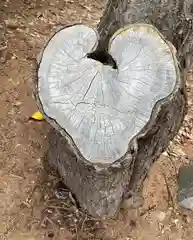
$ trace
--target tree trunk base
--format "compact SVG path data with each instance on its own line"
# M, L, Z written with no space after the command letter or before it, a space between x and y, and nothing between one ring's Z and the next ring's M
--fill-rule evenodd
M186 113L186 105L187 101L184 80L186 76L186 71L192 60L192 53L193 49L192 40L193 36L192 25L192 19L187 18L187 16L192 16L192 10L189 5L184 1L157 1L145 2L141 0L137 1L117 0L109 0L103 16L98 26L98 30L100 38L97 50L108 50L108 46L109 40L116 31L128 24L137 23L146 23L151 24L157 28L163 35L166 40L176 47L178 60L183 72L177 77L175 87L172 93L167 97L157 102L152 111L151 117L145 127L128 143L128 151L122 158L111 164L104 166L96 165L84 159L66 132L52 119L47 116L47 120L53 128L48 135L49 147L45 157L45 162L51 170L55 170L76 197L81 207L91 215L95 217L111 218L117 213L124 198L132 197L134 201L140 198L134 196L141 195L144 180L152 164L161 154L165 150L180 128ZM44 113L42 104L39 98L39 94L36 86L35 95L40 110ZM176 68L179 75L179 66L176 62ZM38 80L36 75L36 85ZM139 205L134 202L133 205Z
M112 218L119 210L121 203L124 198L132 197L137 194L141 195L144 180L149 170L153 163L167 147L169 143L174 137L180 128L186 112L186 95L184 86L180 86L178 90L168 97L167 101L163 101L162 103L157 103L158 106L154 110L152 118L153 118L141 132L130 143L130 153L127 153L123 160L117 163L116 162L106 168L94 167L91 163L83 161L76 156L72 151L70 146L66 139L55 129L51 129L48 135L49 147L45 157L45 162L49 167L49 169L56 171L60 176L65 184L70 188L72 192L76 197L80 205L86 212L95 217ZM159 112L155 112L157 108L162 108Z

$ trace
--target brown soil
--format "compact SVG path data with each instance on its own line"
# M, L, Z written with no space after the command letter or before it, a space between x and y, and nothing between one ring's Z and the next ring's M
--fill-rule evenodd
M68 213L68 218L64 221L64 215L53 196L53 185L56 180L45 173L42 168L41 161L47 141L46 136L48 125L44 122L33 122L28 119L33 112L37 110L35 102L32 96L32 76L33 72L32 63L48 38L55 30L58 25L79 22L83 22L95 26L99 20L104 4L103 0L97 0L92 3L87 0L81 1L75 0L57 1L49 0L45 1L35 0L30 1L26 0L0 0L0 25L5 21L7 33L4 39L0 28L0 47L7 38L7 46L0 63L0 80L1 84L0 97L0 184L0 239L19 240L30 240L53 239L59 240L84 239L151 240L189 240L193 238L193 213L179 208L176 201L177 189L177 178L179 167L193 161L193 134L192 130L193 114L193 79L191 73L188 79L189 111L180 134L166 152L152 168L144 187L145 204L140 210L121 211L116 219L102 223L92 220L84 219L81 223L81 227L77 228L77 221L68 221L75 216ZM48 210L51 203L53 208Z

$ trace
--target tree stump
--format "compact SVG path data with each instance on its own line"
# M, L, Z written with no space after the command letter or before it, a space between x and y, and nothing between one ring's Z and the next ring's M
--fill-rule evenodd
M180 7L180 13L176 2L176 10L170 11L165 2L150 1L148 6L142 1L109 0L97 30L81 24L64 27L55 33L48 42L41 55L37 65L37 72L35 94L38 105L52 129L48 135L49 145L45 158L49 168L59 173L63 181L71 190L78 200L81 207L94 217L112 217L117 213L124 198L136 196L141 193L144 179L153 163L167 147L178 131L183 121L186 110L186 97L184 79L185 73L184 69L189 67L191 61L192 45L191 39L192 33L187 15L188 7ZM183 26L189 26L181 33L177 33Z

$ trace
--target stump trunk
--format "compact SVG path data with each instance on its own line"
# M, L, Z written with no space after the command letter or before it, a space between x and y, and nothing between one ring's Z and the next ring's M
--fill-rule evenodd
M187 4L186 2L181 0L173 1L164 1L148 0L150 1L136 0L129 1L125 0L109 0L98 27L98 31L100 36L98 50L108 50L108 43L111 36L120 28L132 23L146 23L154 25L164 36L166 40L171 42L177 49L177 54L181 69L180 75L175 88L171 95L164 99L156 103L155 107L153 108L151 118L145 126L129 143L128 152L120 159L111 164L101 165L99 164L94 166L91 162L85 160L70 137L53 119L46 117L47 121L51 124L52 128L48 135L49 147L44 160L51 170L58 172L63 181L71 190L75 195L81 206L90 214L95 217L113 217L117 212L123 199L127 197L135 196L141 193L144 181L153 163L167 147L169 143L177 133L183 121L186 110L186 94L184 80L187 71L191 64L193 49L193 32L192 28L193 10L191 3ZM37 88L36 87L35 95L40 109L44 112L43 107L40 101Z

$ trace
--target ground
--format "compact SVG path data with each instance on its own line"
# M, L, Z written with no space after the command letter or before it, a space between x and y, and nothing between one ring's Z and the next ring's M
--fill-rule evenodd
M170 147L153 166L144 186L144 192L145 202L143 207L137 210L127 210L121 211L115 220L108 221L101 223L96 220L83 220L80 228L76 228L78 221L67 223L74 215L68 213L66 222L60 220L65 218L60 209L64 207L60 207L55 202L52 185L55 181L54 177L48 176L43 169L41 162L47 143L46 134L49 127L45 122L38 122L30 121L29 117L37 108L32 95L32 88L33 62L39 52L50 35L54 32L58 25L79 22L84 22L95 26L99 20L104 4L103 0L97 0L92 3L87 0L81 1L75 0L57 1L49 0L45 1L35 0L30 1L26 0L0 0L0 25L6 24L6 35L2 36L4 30L0 27L0 45L8 47L1 53L0 70L0 80L1 84L0 97L0 211L0 239L19 240L31 240L54 239L60 240L83 239L105 239L128 240L188 240L193 238L193 212L180 209L177 203L177 180L179 167L193 161L193 134L192 130L193 114L193 79L190 72L187 83L188 89L189 109L188 114L179 135ZM57 209L59 217L54 218Z

